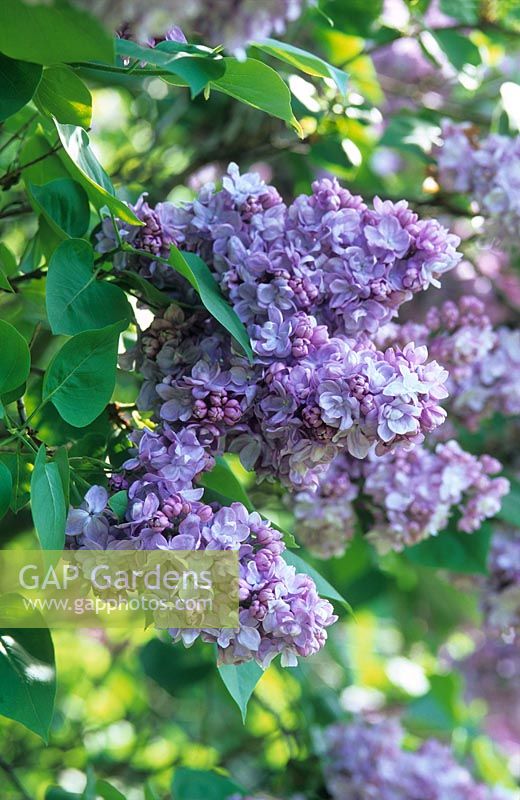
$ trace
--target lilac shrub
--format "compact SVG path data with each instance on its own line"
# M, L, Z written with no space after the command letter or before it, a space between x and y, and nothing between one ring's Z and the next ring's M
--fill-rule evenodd
M420 800L503 800L512 800L513 794L506 789L489 787L475 781L468 769L457 762L450 747L434 739L425 740L417 750L405 750L403 744L404 732L397 720L387 719L376 723L361 720L357 720L348 725L336 724L326 730L326 751L324 769L327 788L334 800Z
M81 508L70 510L67 527L68 547L89 549L182 550L204 551L237 550L239 559L239 629L170 629L173 639L189 646L198 638L217 645L220 662L231 664L255 660L265 669L278 654L283 666L295 666L299 657L309 656L321 649L327 639L327 628L336 621L331 604L318 596L314 582L309 576L299 573L284 560L282 535L255 513L251 513L239 502L227 507L205 504L202 499L203 490L192 483L213 463L191 429L176 433L165 423L159 431L144 430L132 434L135 450L123 466L123 472L112 479L112 490L127 490L128 506L123 520L119 521L108 505L108 492L98 485L89 489Z

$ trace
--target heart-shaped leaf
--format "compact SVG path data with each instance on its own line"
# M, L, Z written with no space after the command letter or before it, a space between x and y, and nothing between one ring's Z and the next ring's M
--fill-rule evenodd
M256 686L264 673L261 667L254 661L250 661L239 665L222 665L218 667L218 670L223 682L231 696L238 706L244 723L246 718L248 704Z
M94 267L94 253L90 244L83 239L73 239L64 242L55 250L49 264L46 287L46 306L51 329L54 334L75 334L85 331L103 328L121 321L127 324L132 318L132 310L123 291L118 286L97 279Z
M110 400L115 385L117 354L119 335L124 325L118 323L98 330L86 331L78 334L65 343L52 360L44 377L42 398L44 402L51 401L65 421L76 427L85 427L96 419Z

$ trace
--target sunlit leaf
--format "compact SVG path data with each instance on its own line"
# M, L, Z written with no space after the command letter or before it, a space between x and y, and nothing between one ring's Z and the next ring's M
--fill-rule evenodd
M90 128L92 113L92 99L89 89L74 71L70 68L62 65L49 67L45 69L35 96L35 101L47 115L53 116L61 123L79 126L86 128Z
M47 740L53 713L56 688L54 652L51 636L44 623L42 616L36 611L28 612L20 596L11 594L0 597L0 615L4 618L23 619L25 624L32 619L34 623L34 628L0 628L0 714L20 722L43 738Z

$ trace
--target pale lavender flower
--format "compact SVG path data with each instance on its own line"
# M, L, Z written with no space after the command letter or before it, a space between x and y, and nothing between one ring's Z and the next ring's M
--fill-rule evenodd
M416 750L404 750L404 731L397 720L387 718L377 722L358 719L348 724L336 724L325 730L326 746L324 761L325 778L328 790L334 800L427 800L513 800L514 793L500 787L493 788L477 782L466 767L456 761L450 747L434 739L425 740Z

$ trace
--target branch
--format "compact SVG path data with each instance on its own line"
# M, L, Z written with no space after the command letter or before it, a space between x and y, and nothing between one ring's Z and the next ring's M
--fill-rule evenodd
M28 205L22 205L19 207L0 211L0 219L4 219L10 217L20 216L24 214L29 213L33 211L32 207Z
M45 277L48 271L41 268L37 269L32 271L21 275L16 276L10 279L10 282L14 289L18 284L35 279L39 279ZM16 287L14 291L17 291Z
M58 143L50 150L46 153L8 172L0 178L0 187L4 190L10 189L18 180L20 175L23 170L44 160L58 151L62 148L62 144Z

